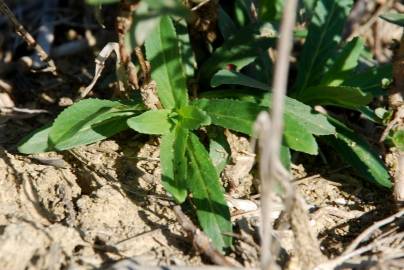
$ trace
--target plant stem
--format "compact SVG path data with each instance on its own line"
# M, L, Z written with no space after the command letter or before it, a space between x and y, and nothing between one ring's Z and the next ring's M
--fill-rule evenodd
M288 78L289 62L289 56L291 52L293 44L293 30L295 22L297 4L297 0L287 0L285 6L280 31L280 38L278 44L278 57L275 64L275 70L272 90L273 94L272 107L269 125L269 131L267 143L265 154L263 153L266 157L260 160L265 162L260 164L262 175L262 196L261 200L262 214L262 228L261 265L261 269L270 269L275 258L271 258L272 230L271 205L271 187L278 179L280 162L279 157L283 131L283 121L284 105ZM264 174L268 177L263 177Z

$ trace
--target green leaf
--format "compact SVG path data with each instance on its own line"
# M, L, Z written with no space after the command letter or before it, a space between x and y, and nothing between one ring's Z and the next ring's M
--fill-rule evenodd
M312 113L310 107L296 101L289 99L286 104L290 106L287 110L285 107L285 121L284 140L287 145L295 150L313 154L317 154L317 145L314 138L311 134L324 135L333 134L335 129L327 120L325 116L318 114ZM207 99L200 99L192 103L205 111L210 115L213 124L251 135L253 125L259 112L268 109L265 107L260 107L253 103L245 102L236 100L216 99L209 100Z
M194 77L195 73L195 69L197 65L191 43L186 20L183 19L176 22L175 25L180 46L180 52L184 66L185 73L188 79L190 79Z
M162 174L162 182L164 187L173 197L177 203L181 203L185 201L187 194L186 186L187 176L187 170L188 166L187 162L186 149L189 131L178 125L171 132L162 136L160 148L160 158Z
M207 128L209 140L209 155L216 170L219 175L223 170L230 160L231 150L230 146L224 133L224 129L220 127L215 126L211 126Z
M55 120L49 133L49 144L58 150L66 150L81 145L89 144L106 138L128 128L126 124L126 119L144 110L143 105L137 104L126 104L118 101L114 101L95 99L86 99L74 104L63 111Z
M394 144L400 151L404 151L404 129L400 129L393 132L392 140Z
M238 29L237 28L230 16L227 13L222 7L219 7L218 26L222 35L224 39L228 39L231 36L236 33Z
M152 66L152 78L157 82L157 87L158 95L165 109L179 108L180 107L188 104L188 95L186 85L186 78L181 56L180 57L179 45L174 26L171 20L168 16L164 16L155 30L146 41L146 54Z
M393 23L400 26L404 26L404 14L402 13L387 13L381 16L380 17L385 20L391 23Z
M51 124L48 124L38 129L26 136L19 142L18 147L18 151L21 153L25 154L29 154L45 152L52 151L53 149L48 143L48 136L51 128Z
M291 166L291 156L290 149L282 144L280 150L280 159L282 163L285 168L285 169L290 170Z
M341 86L318 86L307 88L300 96L299 100L307 104L314 105L329 105L341 107L351 109L355 109L361 106L364 106L370 103L372 99L371 95L363 92L360 88L355 87Z
M304 152L309 154L314 155L318 154L318 147L315 139L311 132L303 126L294 118L286 114L284 116L285 127L284 134L284 143L289 147L297 151Z
M357 67L360 56L364 49L364 42L358 36L344 46L342 51L337 58L334 63L331 67L325 74L321 82L321 85L334 86L338 86L342 84L346 79L352 75L353 70Z
M126 45L129 52L133 51L135 47L143 45L144 42L148 36L152 33L155 28L159 23L162 16L167 15L175 16L180 17L188 17L190 14L189 10L182 4L180 0L167 0L163 1L147 0L143 0L138 3L135 10L132 14L132 22L131 27L126 33Z
M216 87L225 84L236 85L240 85L250 87L267 91L269 90L269 86L264 83L263 83L243 74L239 72L227 70L220 70L212 77L211 81L211 85L212 87Z
M185 106L183 107L182 107L177 111L180 117L180 122L183 127L189 129L197 129L201 126L210 125L211 121L211 120L208 114L202 110L194 106Z
M336 127L337 131L336 137L332 136L327 137L326 141L333 146L338 154L341 155L342 159L349 164L356 170L366 179L372 182L391 189L392 185L389 174L383 162L378 155L363 138L357 135L357 132L349 128L341 122L334 118L328 117L332 124Z
M359 73L353 73L352 76L346 79L343 84L348 85L354 87L358 87L364 92L372 94L373 96L384 95L388 92L384 90L382 82L384 78L392 78L392 64L387 64L381 66L369 68L369 69L363 72Z
M259 1L259 18L262 20L269 21L278 20L282 17L282 13L284 4L284 0L261 0L263 1Z
M233 99L246 102L254 103L259 106L267 107L269 103L269 93L261 90L251 89L247 89L221 89L210 91L200 93L200 98L215 99Z
M311 107L306 105L303 103L291 98L286 97L285 102L285 114L297 120L300 125L315 135L327 135L335 133L335 128L330 124L325 116L313 111ZM271 93L268 98L269 102L273 99Z
M110 4L119 2L119 0L86 0L86 3L92 5Z
M256 106L255 104L251 103L234 100L216 99L209 100L207 99L198 99L192 103L197 106L203 110L208 113L211 118L213 124L217 125L237 131L242 133L251 135L253 123L254 123L259 112L267 108Z
M151 110L134 117L129 118L127 121L128 126L134 130L140 133L147 134L152 134L157 135L169 133L172 127L173 123L169 118L171 110Z
M256 92L257 95L249 94L242 91L236 92L236 90L228 91L211 91L207 97L212 98L208 101L201 99L193 103L205 111L211 116L213 125L218 117L219 119L218 125L226 124L226 128L232 129L234 125L237 129L234 130L247 134L251 134L251 130L250 126L254 122L256 117L260 111L265 110L271 105L272 95L261 91ZM296 119L299 124L311 133L315 135L327 135L335 133L335 128L330 124L325 116L313 111L311 107L306 105L303 103L292 98L286 97L285 102L285 114ZM215 93L218 93L220 97L230 97L234 96L241 100L217 99ZM232 123L233 119L238 117L243 118L238 120L244 124L241 125L237 122ZM215 120L212 115L217 114ZM229 122L228 124L221 122ZM240 110L238 106L243 109Z
M232 232L232 225L230 219L230 215L219 178L215 168L212 163L206 150L199 140L197 136L190 132L187 148L187 153L189 168L189 178L193 181L187 181L188 187L192 195L192 200L196 207L198 220L205 233L210 237L214 246L219 250L230 246L232 241L230 236L224 235Z
M258 23L244 27L234 35L227 39L221 47L217 48L208 60L203 63L200 69L200 77L201 81L210 80L213 74L220 69L224 69L228 64L232 64L236 66L237 70L239 70L248 64L254 61L254 59L258 56L259 50L265 50L269 47L275 44L275 38L263 37L261 33L261 29L267 28L270 26Z
M304 11L306 15L307 18L310 18L312 16L316 2L318 1L316 0L302 0L304 7Z
M338 45L341 39L341 34L350 10L352 6L353 0L340 0L336 1L324 0L317 0L314 12L309 28L309 32L302 52L299 59L298 66L299 71L296 84L294 89L298 95L306 88L314 85L320 81L321 77L326 69L326 62L333 57L337 51Z

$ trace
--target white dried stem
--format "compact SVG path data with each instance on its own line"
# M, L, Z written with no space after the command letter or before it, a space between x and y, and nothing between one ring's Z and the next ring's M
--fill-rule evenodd
M283 167L279 158L281 144L283 131L283 121L284 103L288 79L289 59L293 44L293 31L295 20L297 4L297 0L287 0L285 6L280 31L280 37L278 45L278 58L275 65L275 71L273 83L273 95L271 117L264 113L260 114L257 120L257 125L259 130L260 148L260 172L262 184L262 194L261 198L262 216L261 238L262 242L261 249L261 269L269 269L275 266L274 261L275 254L271 254L272 238L271 197L271 193L276 182L284 180L288 181L288 174ZM289 190L287 197L290 197L291 191ZM286 183L285 187L289 186Z

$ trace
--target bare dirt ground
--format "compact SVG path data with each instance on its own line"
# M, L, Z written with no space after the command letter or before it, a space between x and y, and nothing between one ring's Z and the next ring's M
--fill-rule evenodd
M49 153L27 157L10 153L1 148L0 172L0 269L91 269L103 267L107 269L113 262L129 258L142 265L201 265L208 262L197 254L178 223L171 207L171 200L160 184L158 140L150 140L143 143L136 142L120 145L112 139L61 154ZM298 189L302 192L310 207L311 224L319 235L323 252L331 257L341 253L354 237L375 221L389 215L393 210L393 203L387 197L388 192L365 185L344 170L322 177L316 174L308 177L302 166L294 166ZM236 229L235 245L229 255L243 266L259 267L257 238L258 232L259 214L258 210L242 211L233 206L232 216ZM236 188L229 194L229 198L243 198L258 206L255 184L259 181L246 169L244 175L239 174L251 161L247 140L233 135L233 162L226 169L226 178L237 182ZM292 236L289 231L278 231L278 236L284 249L293 251Z

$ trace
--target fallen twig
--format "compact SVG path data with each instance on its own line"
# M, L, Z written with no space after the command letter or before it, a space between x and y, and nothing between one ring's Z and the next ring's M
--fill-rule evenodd
M184 229L187 232L188 236L192 238L192 242L195 248L200 252L204 254L214 263L218 265L226 266L230 266L234 267L235 265L231 262L229 260L213 247L210 240L201 230L196 227L193 223L182 211L180 206L174 206L174 212L176 215L178 221Z
M367 245L363 247L352 251L353 252L344 253L340 256L332 260L326 262L317 266L314 270L331 270L342 264L352 258L363 254L373 249L378 247L382 247L383 245L387 245L397 240L402 240L404 236L404 232L403 232L379 240ZM398 248L402 250L403 247Z
M359 235L347 248L343 254L347 254L353 252L360 244L361 243L369 238L375 231L384 226L395 221L395 220L404 216L404 210L402 210L397 213L389 217L375 223Z

